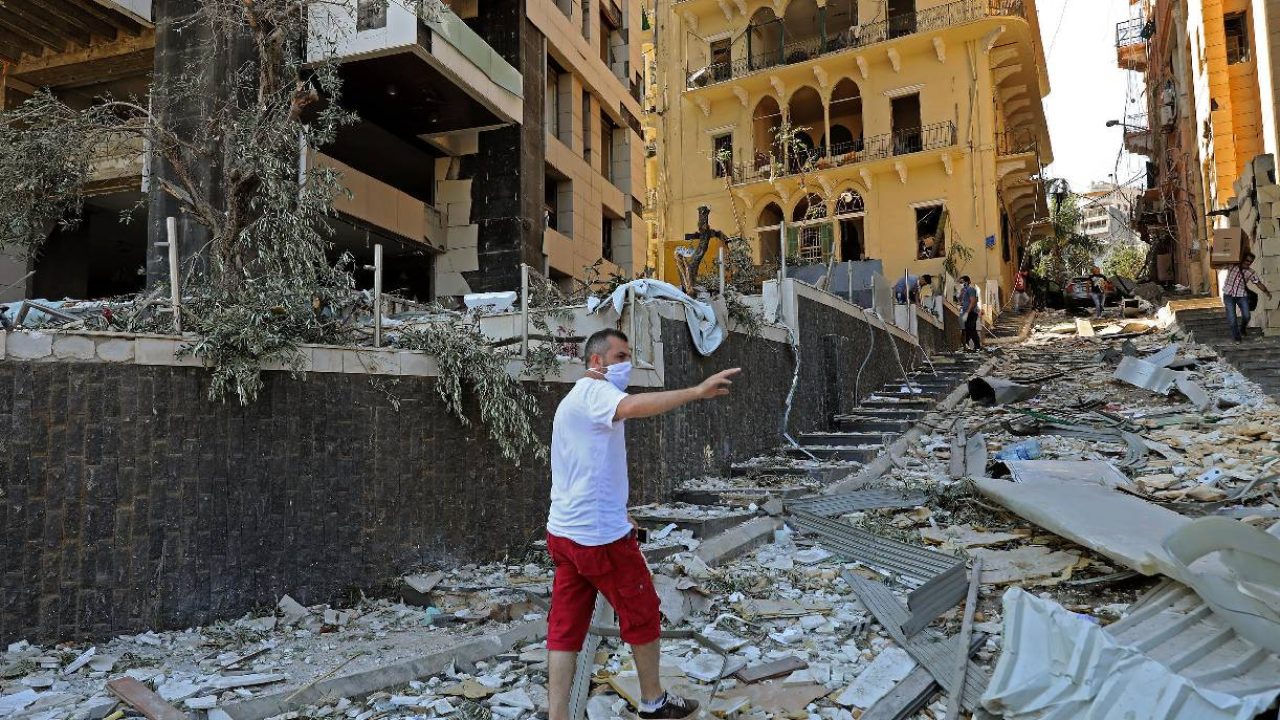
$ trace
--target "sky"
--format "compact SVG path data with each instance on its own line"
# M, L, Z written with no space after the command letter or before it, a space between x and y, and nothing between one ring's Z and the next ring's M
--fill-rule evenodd
M1146 159L1125 154L1117 168L1117 157L1122 145L1121 127L1105 127L1106 120L1123 119L1129 75L1134 75L1133 82L1140 82L1140 75L1120 69L1116 63L1115 28L1117 23L1129 18L1129 0L1037 0L1037 11L1047 59L1051 92L1044 100L1055 161L1047 169L1048 176L1066 178L1073 191L1084 192L1093 181L1109 181L1114 172L1122 184L1142 171Z

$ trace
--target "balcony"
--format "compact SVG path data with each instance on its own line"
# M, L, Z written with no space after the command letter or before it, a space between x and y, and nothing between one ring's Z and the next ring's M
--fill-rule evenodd
M1152 26L1141 16L1117 23L1116 30L1117 62L1120 68L1142 72L1147 69L1148 39L1152 32Z
M1031 154L1036 154L1038 150L1038 139L1036 133L1031 128L1015 128L997 134L996 139L997 155L1003 157Z
M777 34L778 40L761 48L752 47L748 42L739 59L723 62L715 62L701 68L687 68L687 89L693 89L744 77L770 68L804 62L816 58L873 45L909 35L936 31L988 18L1003 17L1025 18L1024 0L960 0L951 3L896 16L863 25L827 27L818 22L818 35L788 40L781 20L774 19L762 24L751 24L741 37L748 38L759 30L767 30L770 35Z
M910 128L832 145L829 155L823 147L805 153L793 153L781 161L768 156L756 162L742 162L731 166L731 181L734 186L798 175L803 172L810 173L838 167L843 167L954 146L957 142L954 122L947 121L916 128Z
M472 130L482 130L521 121L523 84L521 74L439 0L420 3L390 3L374 11L355 0L334 0L310 5L307 57L311 63L334 59L341 63L345 100L363 116L406 137L431 137Z
M1126 115L1123 125L1124 129L1123 141L1125 148L1128 152L1138 155L1152 156L1154 148L1153 135L1149 125L1147 113Z

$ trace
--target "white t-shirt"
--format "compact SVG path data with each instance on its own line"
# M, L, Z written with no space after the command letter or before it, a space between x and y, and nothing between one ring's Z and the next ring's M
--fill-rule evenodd
M613 422L617 406L627 395L605 380L585 378L578 381L558 406L554 419L551 446L551 467L552 477L551 504L547 527L551 534L588 546L604 545L622 538L631 531L627 508L629 490L624 420Z

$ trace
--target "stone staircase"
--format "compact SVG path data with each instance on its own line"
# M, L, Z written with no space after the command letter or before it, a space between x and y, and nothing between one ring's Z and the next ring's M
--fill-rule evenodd
M811 455L821 460L850 460L866 463L878 456L888 444L908 429L958 386L968 380L982 359L976 356L952 354L936 358L933 372L926 366L916 372L888 383L861 402L855 410L833 417L833 431L802 433L796 438L801 447L786 448L784 452L791 457L803 458Z
M1259 328L1250 328L1245 340L1237 344L1232 340L1224 309L1218 298L1205 298L1194 301L1176 303L1174 307L1175 319L1179 327L1198 342L1214 347L1222 358L1251 380L1255 382L1270 396L1280 401L1280 336L1263 337Z

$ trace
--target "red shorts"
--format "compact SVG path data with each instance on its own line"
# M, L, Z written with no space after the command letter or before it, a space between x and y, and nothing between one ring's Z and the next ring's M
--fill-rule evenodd
M618 616L621 638L630 645L643 645L657 640L660 633L659 601L647 563L633 534L603 546L585 546L568 539L548 534L547 539L548 550L556 567L548 622L547 649L553 651L580 652L592 619L597 591L605 597Z

